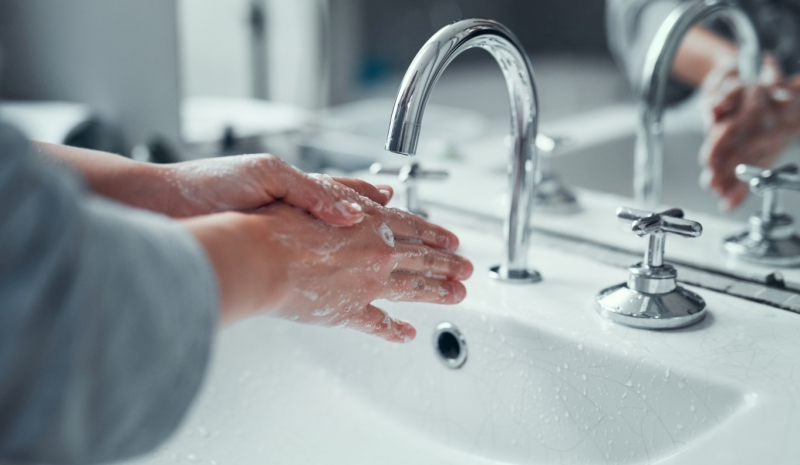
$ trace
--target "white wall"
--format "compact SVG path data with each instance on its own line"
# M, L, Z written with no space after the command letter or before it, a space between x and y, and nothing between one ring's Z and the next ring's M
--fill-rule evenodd
M250 41L248 18L250 0L177 0L183 92L184 96L210 96L247 97L252 96Z
M314 109L331 102L340 102L346 99L355 80L359 50L360 30L360 0L255 0L262 2L266 15L266 76L268 95L271 100L295 104L305 108ZM252 61L252 47L248 19L250 0L178 0L184 96L211 95L215 96L244 97L254 96Z

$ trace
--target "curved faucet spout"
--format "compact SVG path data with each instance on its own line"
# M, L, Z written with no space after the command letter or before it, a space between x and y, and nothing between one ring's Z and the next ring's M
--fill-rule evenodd
M405 155L415 155L424 110L431 92L439 77L452 60L465 50L477 47L488 51L496 60L504 75L511 103L511 133L514 142L511 152L509 211L504 224L505 244L502 264L492 269L494 278L510 281L536 282L540 280L539 274L527 268L527 254L529 238L528 226L531 214L537 156L535 144L538 120L538 103L531 64L520 43L511 31L501 24L490 20L470 19L457 22L441 29L419 51L406 73L400 87L392 114L385 149Z
M751 22L742 10L727 0L701 0L693 2L683 2L673 10L658 30L649 47L645 58L641 90L640 110L634 170L634 196L637 204L648 209L656 208L661 199L663 158L663 132L664 94L678 48L687 32L697 24L713 16L721 19L729 26L735 37L738 47L738 61L739 75L744 82L752 82L757 79L759 68L759 44L756 32Z

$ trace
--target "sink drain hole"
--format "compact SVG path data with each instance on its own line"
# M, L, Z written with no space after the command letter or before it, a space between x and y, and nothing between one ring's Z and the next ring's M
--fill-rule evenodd
M439 359L449 368L460 368L466 362L467 356L467 351L466 340L458 329L450 323L441 323L436 328L434 335L434 348Z

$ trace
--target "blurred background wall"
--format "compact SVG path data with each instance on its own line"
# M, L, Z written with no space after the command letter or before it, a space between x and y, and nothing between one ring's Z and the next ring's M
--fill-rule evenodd
M175 25L177 20L175 0L1 0L0 5L0 44L4 53L0 82L0 98L7 100L61 100L88 104L104 123L120 139L107 148L128 152L134 144L155 138L163 138L177 145L180 138L179 106L180 102L179 52Z
M512 29L532 56L542 94L543 116L553 117L607 103L628 92L608 55L604 38L604 0L59 0L0 0L0 45L5 51L5 63L0 73L0 99L28 101L53 100L82 103L118 138L116 150L129 155L134 146L158 139L189 153L186 133L214 133L198 143L220 140L230 150L230 139L243 131L229 131L246 125L248 134L259 134L258 121L286 121L286 105L307 112L364 99L393 97L402 74L422 44L439 28L460 18L477 17L496 19ZM484 51L469 51L446 72L431 102L472 109L506 122L508 104L501 73ZM250 100L250 118L239 119L242 100ZM263 124L263 134L287 126ZM207 97L218 98L193 106L186 105ZM195 130L187 129L187 113L191 114ZM235 150L257 150L260 146L251 144Z

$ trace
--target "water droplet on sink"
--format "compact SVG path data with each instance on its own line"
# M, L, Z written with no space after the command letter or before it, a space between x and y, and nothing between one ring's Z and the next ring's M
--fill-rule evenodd
M584 373L582 376L582 380L585 381L587 380L587 377Z
M561 372L561 368L562 367L558 366L556 367L556 371L560 373Z
M629 380L623 384L627 387L631 387L633 386L633 382L630 380Z
M676 427L678 430L682 430L683 428L683 424L680 424L680 423L676 425Z
M670 370L671 369L667 368L665 373L665 377L668 378L670 377Z
M186 458L187 458L188 461L193 462L198 462L199 460L199 459L196 455L192 454L188 454Z
M695 405L693 404L691 404L689 408L690 411L693 412L696 410Z
M678 384L678 386L680 389L684 389L685 387L685 383L682 381L681 380Z
M564 369L569 369L568 363L564 363Z
M577 348L579 351L583 351L583 344L579 344L578 343Z

